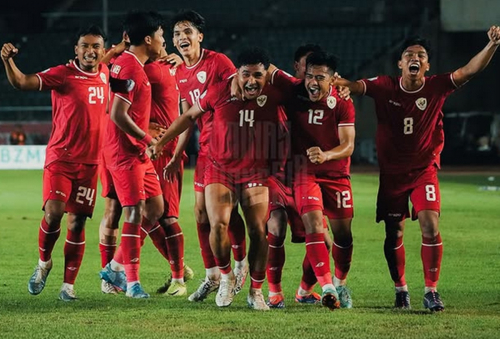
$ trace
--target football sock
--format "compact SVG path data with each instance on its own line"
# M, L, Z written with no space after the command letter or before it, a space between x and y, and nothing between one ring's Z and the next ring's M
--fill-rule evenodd
M345 280L350 269L352 257L353 249L352 237L346 246L345 246L336 242L334 238L332 249L332 256L334 260L335 270L334 276L340 280Z
M140 225L124 222L123 230L122 232L121 241L123 261L125 271L127 278L127 282L134 282L139 281L140 253L141 248L140 229Z
M75 281L80 268L85 248L85 228L80 231L73 231L68 229L65 243L64 248L65 264L64 277L64 283L73 284Z
M317 283L317 279L313 269L308 258L307 254L306 254L303 261L302 266L303 272L302 279L300 284L301 288L302 288L307 291L311 291L316 283Z
M406 285L405 274L405 249L403 241L403 237L395 238L390 238L386 237L384 244L384 252L388 266L391 277L394 282L396 287L402 286Z
M172 273L172 277L175 279L183 279L184 273L184 236L181 228L176 221L168 226L165 230L165 241L167 245L169 257L169 261Z
M43 217L40 224L38 241L39 243L39 255L41 260L45 262L49 261L51 259L51 255L56 242L60 235L61 230L60 228L60 224L54 225L50 227L48 223L46 222L45 217Z
M197 223L197 228L198 236L201 252L202 257L205 269L217 266L215 259L210 246L209 236L210 234L210 223Z
M269 254L267 266L266 268L268 281L269 291L272 292L278 292L282 290L281 283L283 267L285 262L285 256L284 237L278 237L268 232L268 238L269 248L268 252Z
M99 248L101 260L101 267L105 267L107 263L109 263L113 258L117 247L116 242L113 244L104 244L100 242L99 244Z
M441 263L443 252L443 246L441 237L439 232L435 238L428 238L422 237L421 254L424 272L425 287L432 288L436 288L439 278Z
M322 287L326 285L332 285L332 279L330 269L329 254L326 246L324 240L324 233L313 233L311 234L306 234L306 253L310 263L315 273L317 279L319 283Z
M232 212L230 221L228 229L228 234L230 238L234 260L241 261L245 259L246 255L246 231L244 222L241 216L238 212L238 208L234 208Z
M264 271L252 271L250 274L251 280L251 284L250 288L253 289L261 289L265 279L266 272Z

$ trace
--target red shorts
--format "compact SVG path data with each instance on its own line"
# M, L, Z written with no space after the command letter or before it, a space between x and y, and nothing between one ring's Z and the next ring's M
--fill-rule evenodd
M291 240L294 243L300 243L305 242L305 228L302 219L297 210L293 196L292 189L283 184L280 180L273 176L271 176L268 181L269 189L269 215L273 210L285 209L288 217L288 223L290 227L292 235Z
M104 156L101 156L101 162L99 166L99 174L102 188L101 195L101 196L105 198L109 198L118 200L118 196L117 196L115 187L114 186L112 177L110 172L106 165L105 161Z
M149 157L144 163L138 163L132 166L122 167L110 170L114 186L119 200L122 206L134 206L138 204L140 200L145 200L152 197L158 196L162 194L159 178Z
M197 160L194 173L194 188L196 192L204 192L205 184L205 173L207 169L207 166L210 165L210 161L207 155L205 155L199 154Z
M264 174L268 172L266 170L251 172L244 174L232 174L225 171L212 162L210 162L206 168L205 175L205 186L217 183L224 185L232 191L238 196L242 189L263 186L268 187L268 177Z
M172 157L162 156L153 162L154 167L159 176L159 180L161 188L163 194L164 206L164 212L163 217L166 218L172 217L179 218L179 210L180 200L182 188L182 182L184 167L184 163L182 160L179 170L174 177L173 181L167 181L164 177L163 172L163 168L168 164Z
M297 176L294 180L294 199L301 216L311 211L320 210L331 219L344 219L353 217L353 203L350 179L346 177L340 178L321 177L313 174L304 173Z
M95 206L97 181L98 175L98 165L82 164L56 161L45 167L43 174L43 205L42 209L44 209L47 200L56 200L64 202L66 205L65 212L91 217Z
M432 165L424 169L414 170L408 173L394 174L380 174L379 181L380 181L377 202L377 212L376 221L378 222L382 220L399 221L405 220L410 214L408 202L409 198L413 206L411 215L412 220L416 220L419 212L423 210L433 210L440 213L440 195L437 172L438 170L436 166Z

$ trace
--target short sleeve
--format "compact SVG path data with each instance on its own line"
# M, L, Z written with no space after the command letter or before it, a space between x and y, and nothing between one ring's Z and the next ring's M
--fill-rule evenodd
M66 79L68 70L68 66L63 65L59 65L59 66L52 68L46 70L35 74L40 78L40 90L50 90L55 89L63 85Z
M392 84L391 78L387 76L379 76L360 80L364 85L364 91L363 95L366 95L372 97L376 97L384 93L387 89L391 88Z
M339 127L348 126L354 126L355 120L355 109L352 101L350 100L344 101L346 100L343 100L339 102L339 114L338 125Z
M218 52L216 60L217 69L216 73L219 79L219 81L225 80L227 79L236 72L236 68L233 63L225 54L219 53Z

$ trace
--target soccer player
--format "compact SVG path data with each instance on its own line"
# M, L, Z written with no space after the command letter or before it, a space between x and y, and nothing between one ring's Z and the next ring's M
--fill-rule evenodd
M291 123L293 165L294 173L293 184L295 203L304 223L306 232L306 255L323 290L321 300L324 305L331 309L352 307L350 292L346 286L346 279L352 256L352 240L351 225L353 214L352 192L349 177L350 157L354 149L355 130L354 125L354 108L351 100L340 100L335 91L335 74L337 62L335 57L322 52L314 52L307 56L305 80L300 82L280 72L273 73L273 84L282 89L290 88L293 94L286 104L286 111ZM323 213L327 215L334 235L333 254L335 265L335 276L332 282L329 264L329 253L325 243Z
M167 55L166 51L162 49L162 56L154 63L148 62L144 69L148 76L155 78L150 80L152 88L152 110L148 133L156 139L165 129L157 121L165 122L174 120L178 115L178 92L174 77L171 73L175 72L175 67L182 63L182 59L175 53ZM112 261L115 253L117 236L122 209L115 192L110 171L106 168L105 160L101 158L101 180L103 188L102 194L105 199L105 208L99 231L100 239L99 245L101 256L101 264L103 268ZM169 265L176 267L183 256L183 236L180 229L175 226L176 220L172 217L165 221L161 219L162 223L167 222L174 225L167 231L175 233L167 237L163 227L155 226L149 229L141 228L141 246L146 236L150 236L155 246L168 262L173 261ZM171 273L165 284L156 292L175 296L185 295L184 279L192 279L195 273L184 263L182 269L184 273L177 271L174 278ZM164 181L163 176L159 177L165 199L173 198L168 202L164 201L167 212L175 205L175 197L179 197L180 191L180 185L177 189ZM101 292L108 294L115 294L119 291L110 283L102 278L101 285ZM116 56L122 53L125 48L121 45L129 45L129 37L124 33L123 42L114 47ZM156 172L161 174L164 167L158 167L161 161L153 162ZM175 176L183 176L180 171ZM163 108L168 114L164 117ZM172 282L176 287L171 288ZM170 189L174 189L172 195ZM167 246L170 241L171 245Z
M61 231L60 225L63 215L67 212L67 234L64 249L65 260L63 284L58 297L64 301L72 301L77 299L74 286L84 253L85 243L85 224L87 217L91 217L95 206L98 161L100 152L101 122L105 115L108 98L109 85L108 81L109 73L107 66L102 62L105 51L105 35L99 26L92 26L78 32L75 47L76 59L68 65L62 65L34 74L27 75L21 72L14 63L13 57L18 54L18 50L10 43L3 44L1 55L9 81L15 88L23 90L52 90L53 116L52 133L47 147L43 179L43 205L44 215L39 226L39 261L28 283L28 291L35 296L43 291L52 266L52 251Z
M183 161L181 161L180 168L174 173L163 173L166 165L170 162L176 147L177 139L173 139L153 163L156 171L160 177L160 183L163 193L164 211L158 225L148 232L154 242L166 242L167 253L162 253L168 260L172 271L171 277L159 291L172 296L183 296L188 294L184 280L184 236L178 223L180 198L182 189ZM179 115L179 93L175 79L176 68L166 61L155 61L145 65L144 69L151 84L152 92L151 121L167 129ZM167 52L163 48L161 57L167 57ZM187 277L192 279L192 270ZM163 246L157 246L160 250Z
M247 300L249 307L258 310L268 310L261 289L265 276L268 246L265 227L267 218L269 198L267 184L269 173L269 152L271 143L275 142L279 125L278 108L284 101L282 93L272 86L266 86L266 78L269 60L265 51L255 48L242 51L238 57L238 70L236 75L209 88L197 103L175 121L155 147L156 153L167 142L190 126L203 115L213 111L213 131L210 137L210 163L205 172L206 186L205 190L207 211L211 226L210 243L218 267L221 273L220 287L216 297L216 304L221 307L230 305L234 297L235 275L231 268L230 255L231 246L227 232L232 209L239 200L244 213L250 239L249 262L251 285ZM245 100L238 99L234 94L239 89Z
M180 12L172 18L173 43L183 57L184 63L176 70L176 78L181 98L182 111L187 112L196 102L209 86L227 79L236 72L233 63L223 54L202 48L201 43L204 37L205 19L195 11L189 10ZM206 272L206 277L196 291L189 296L189 301L202 301L212 292L216 291L219 285L220 275L209 242L210 227L205 204L205 183L204 174L210 163L208 158L209 142L212 131L213 114L209 111L197 121L200 132L199 141L200 146L194 176L195 202L195 216L201 253ZM229 230L235 264L235 273L237 278L236 290L238 294L245 282L248 271L246 255L245 225L236 207L232 212ZM170 162L166 168L166 174L177 172L190 135L194 127L194 126L181 135Z
M377 129L377 148L380 170L380 180L377 204L376 222L384 221L386 236L384 246L384 252L396 292L395 308L410 309L410 298L405 278L405 250L403 242L405 219L410 216L408 205L408 198L412 203L412 220L418 219L422 234L421 255L424 273L425 287L423 303L424 307L432 311L444 311L444 304L437 289L441 265L443 246L438 226L440 211L440 196L437 173L440 166L440 154L444 142L442 106L447 96L487 66L500 43L500 27L492 25L487 34L490 42L464 66L452 72L431 76L424 75L430 68L429 60L431 53L430 47L427 41L418 37L408 39L403 43L398 67L401 71L401 76L395 77L383 76L351 82L342 78L339 83L348 87L353 94L372 96L375 101L378 124Z
M144 291L139 279L141 236L141 227L147 230L152 228L163 213L163 203L161 187L153 165L146 153L146 148L155 144L156 140L147 133L151 108L151 85L143 67L148 60L155 60L160 56L165 42L163 37L162 18L157 12L133 11L128 13L124 24L125 30L130 40L130 47L117 58L112 66L111 73L115 78L132 80L135 86L126 94L111 94L112 106L110 114L111 121L107 124L103 153L107 168L110 172L113 185L124 213L124 220L120 245L112 261L101 272L101 278L126 292L127 297L138 298L148 298L149 294ZM126 274L126 284L124 279Z

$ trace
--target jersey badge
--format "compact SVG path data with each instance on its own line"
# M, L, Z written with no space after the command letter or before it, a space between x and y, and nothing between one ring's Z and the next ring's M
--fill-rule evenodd
M420 110L424 111L426 109L427 105L427 99L422 97L420 98L419 98L415 101L416 105Z
M100 78L104 84L107 84L107 78L105 74L101 72L100 74Z
M337 101L335 97L331 96L330 96L328 97L327 98L327 106L331 109L333 109L336 105Z
M198 79L200 83L204 84L206 81L206 73L205 71L201 71L197 73L197 79Z
M176 72L176 68L170 68L169 71L171 76L175 76Z
M265 104L267 100L267 95L262 95L258 97L257 98L256 100L259 107L263 107Z

